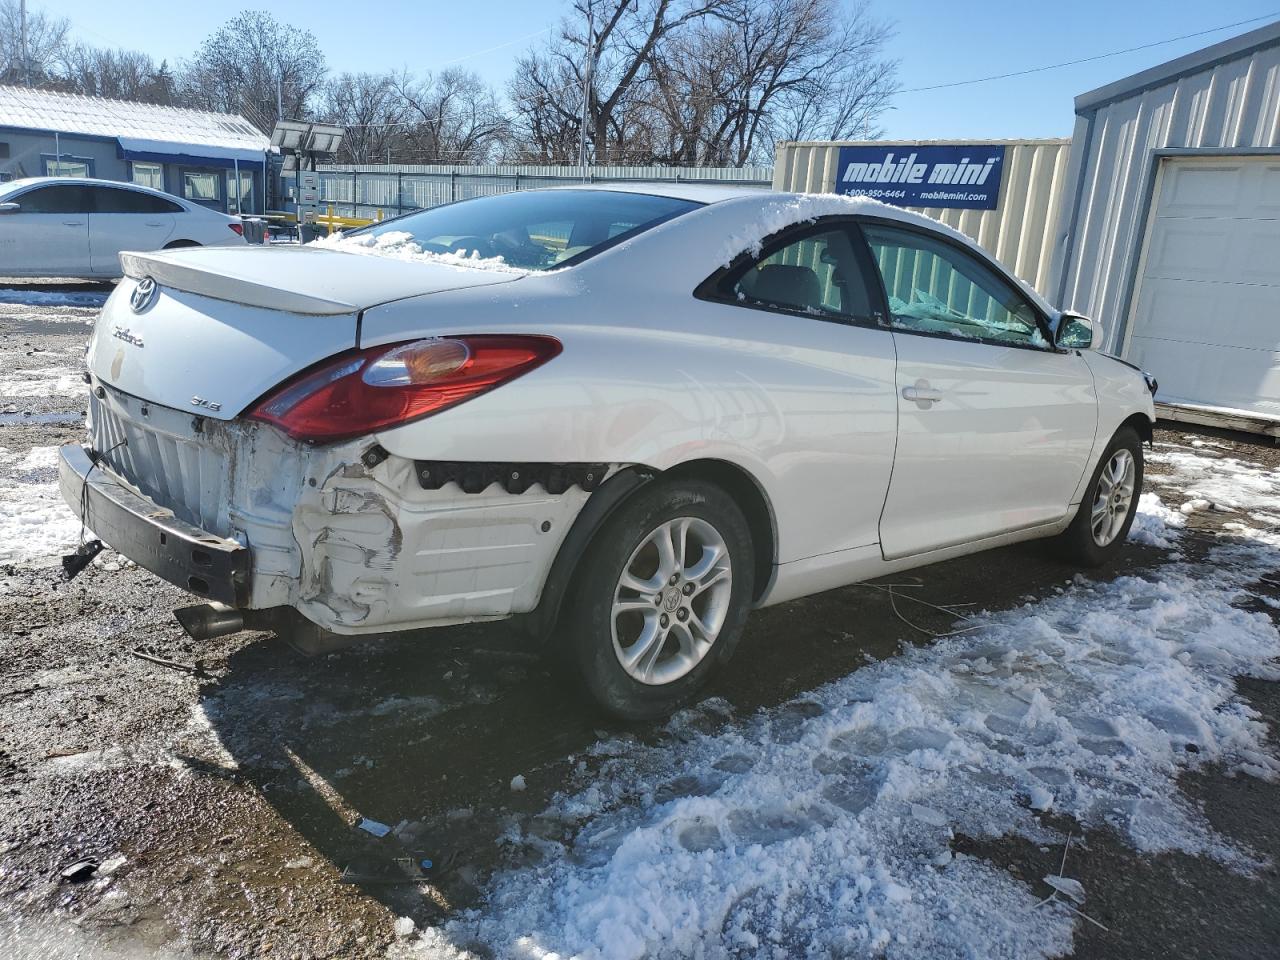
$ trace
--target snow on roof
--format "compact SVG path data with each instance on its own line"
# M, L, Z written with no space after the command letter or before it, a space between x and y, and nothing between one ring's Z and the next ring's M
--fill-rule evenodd
M250 151L260 154L267 150L269 139L241 116L11 86L0 86L0 126L72 134L106 137L145 143L201 148L219 153L226 151Z

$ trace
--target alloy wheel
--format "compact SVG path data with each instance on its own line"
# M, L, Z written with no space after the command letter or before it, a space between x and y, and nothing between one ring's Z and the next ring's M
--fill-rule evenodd
M1132 506L1135 488L1136 466L1132 453L1126 449L1118 449L1112 455L1100 474L1091 511L1091 528L1094 541L1099 547L1106 547L1116 539L1124 525Z
M619 662L630 677L649 686L672 683L692 671L709 654L727 617L732 588L732 564L725 540L710 522L694 517L679 517L661 523L640 542L627 561L615 589L611 617L613 645Z

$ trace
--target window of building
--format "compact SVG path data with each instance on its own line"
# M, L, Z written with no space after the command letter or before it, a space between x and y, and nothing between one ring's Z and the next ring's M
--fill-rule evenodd
M10 158L10 144L7 142L0 142L0 159L6 159Z
M183 197L202 203L216 203L219 199L217 173L209 171L183 171Z
M152 163L132 162L131 167L131 178L133 183L159 190L164 190L164 176L162 164Z
M44 175L49 176L72 177L93 177L93 159L73 157L65 154L59 156L49 155L42 155Z
M892 327L900 331L947 336L963 339L1041 347L1049 346L1038 327L1035 311L1021 294L975 257L950 244L911 231L869 224L863 231L883 277Z

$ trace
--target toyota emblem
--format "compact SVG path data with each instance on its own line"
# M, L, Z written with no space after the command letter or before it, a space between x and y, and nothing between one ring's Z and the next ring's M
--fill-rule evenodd
M150 307L154 302L158 293L158 287L153 277L147 276L140 281L130 295L130 305L133 313L141 313Z

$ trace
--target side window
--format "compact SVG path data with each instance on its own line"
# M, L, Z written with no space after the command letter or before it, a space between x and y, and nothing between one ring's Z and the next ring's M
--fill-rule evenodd
M865 319L871 315L870 301L849 233L843 228L831 228L811 233L774 249L745 270L730 274L721 285L720 292L723 297L742 303L802 312L820 317Z
M149 214L180 212L182 208L170 201L138 191L105 187L94 188L95 200L94 212L105 213Z
M61 214L82 214L88 212L90 198L86 189L77 185L54 185L36 189L23 194L15 199L22 213Z
M875 225L864 225L864 234L883 278L889 309L891 326L897 330L1046 348L1048 344L1039 329L1033 308L1011 284L974 257L953 246L916 232Z

